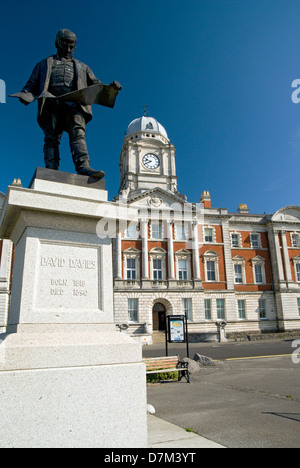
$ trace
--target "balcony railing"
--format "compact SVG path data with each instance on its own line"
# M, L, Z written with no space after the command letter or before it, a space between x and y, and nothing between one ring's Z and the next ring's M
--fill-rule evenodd
M171 280L154 280L150 279L136 280L127 280L115 278L114 285L115 289L149 289L158 290L165 289L169 290L188 289L197 289L202 288L202 281L186 280L187 281L173 279Z

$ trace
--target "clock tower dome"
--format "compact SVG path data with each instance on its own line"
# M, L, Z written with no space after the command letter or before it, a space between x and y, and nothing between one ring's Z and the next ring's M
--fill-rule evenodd
M120 161L120 188L119 195L129 197L157 187L173 192L177 193L177 182L175 162L175 147L171 144L165 129L157 120L151 117L143 116L143 117L133 120L128 127L122 147Z

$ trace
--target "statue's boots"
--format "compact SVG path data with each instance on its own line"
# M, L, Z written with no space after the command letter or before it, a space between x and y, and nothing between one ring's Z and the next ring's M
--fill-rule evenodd
M90 167L90 161L88 156L84 155L74 159L76 160L74 161L76 170L78 174L91 177L99 180L105 177L105 172L101 170L95 170Z
M44 154L45 166L47 169L58 170L59 170L59 166L60 160L58 148L54 148L48 147L45 144L44 149Z
M88 165L88 166L78 169L77 172L78 174L88 176L99 180L105 177L105 172L101 170L98 171L93 169Z

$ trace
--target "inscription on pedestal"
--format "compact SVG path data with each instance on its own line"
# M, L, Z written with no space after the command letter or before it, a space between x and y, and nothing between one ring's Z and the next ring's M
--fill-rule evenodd
M77 310L86 307L90 309L97 309L99 305L99 279L98 258L99 252L97 248L90 247L41 244L41 252L38 258L39 266L37 298L39 308L48 309L57 308Z

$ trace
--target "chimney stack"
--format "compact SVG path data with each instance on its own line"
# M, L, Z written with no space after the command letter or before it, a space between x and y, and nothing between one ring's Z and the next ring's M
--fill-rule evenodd
M201 193L200 204L201 202L204 206L204 208L211 208L211 196L209 192L210 191L203 191L202 195Z
M249 212L249 208L248 208L247 204L239 204L238 212L241 214L248 214Z

